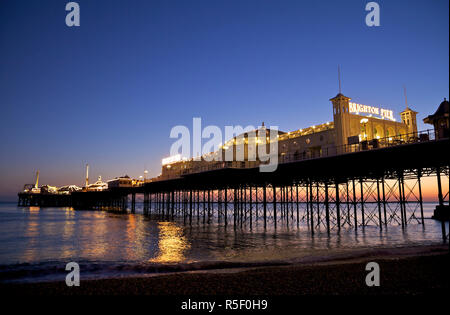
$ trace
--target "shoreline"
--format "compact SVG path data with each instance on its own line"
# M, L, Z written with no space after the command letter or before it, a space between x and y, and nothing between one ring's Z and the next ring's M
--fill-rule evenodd
M285 265L244 267L188 271L86 280L81 279L80 287L67 287L64 281L56 282L0 283L0 291L7 295L295 295L402 294L449 293L449 248L447 244L437 245L413 246L394 248L382 248L322 257L306 257L303 261ZM381 287L366 287L365 280L367 273L365 266L370 260L380 264Z

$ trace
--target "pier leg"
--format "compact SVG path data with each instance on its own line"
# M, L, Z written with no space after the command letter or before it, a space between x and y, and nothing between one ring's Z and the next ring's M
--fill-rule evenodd
M191 225L192 221L192 211L193 201L192 197L194 196L192 196L193 194L191 189L189 192L189 222Z
M417 173L418 179L417 177L418 183L419 195L419 199L421 215L421 222L423 226L424 224L423 205L422 193L421 184L422 169L418 169L418 175Z
M361 205L362 223L363 228L365 225L365 219L364 202L364 192L363 181L361 177L360 182L360 186L361 200L360 198Z
M310 189L309 188L310 196L310 200L309 198L310 204L310 210L311 230L311 234L314 235L314 223L313 206L313 186L312 182L309 183Z
M250 228L252 228L252 201L253 197L252 194L253 194L252 190L252 186L250 184L249 191L249 214L250 224Z
M402 190L403 208L403 215L405 223L404 223L406 227L407 225L407 212L406 214L407 201L405 196L405 192L404 177L402 173L401 182L402 186Z
M401 217L401 224L403 228L404 226L404 220L403 203L403 198L402 189L401 178L399 174L398 178L399 196L400 207Z
M298 187L299 185L297 182L296 187L296 206L297 222L297 227L299 224L299 191Z
M355 181L356 180L352 179L353 193L353 197L354 215L354 220L355 230L357 230L358 224L357 213L357 209L356 192L356 188Z
M382 221L381 206L380 193L379 180L377 177L377 204L378 208L379 224L381 231L382 229Z
M148 192L144 192L144 214L147 215L148 215L149 209L148 210L148 205L149 193Z
M330 234L330 224L329 207L329 202L328 187L328 183L325 182L325 203L326 219L327 233Z
M211 192L210 194L211 190L209 188L208 190L208 222L210 222L211 212Z
M321 221L320 212L320 199L319 186L319 182L317 182L316 185L316 196L317 212L318 217L317 220L317 224L320 228Z
M199 222L200 218L200 190L197 190L196 206L197 210L197 223Z
M438 194L439 206L442 208L444 204L441 181L440 174L440 167L437 167L436 170L437 179L438 189ZM446 233L445 220L441 219L441 225L443 241L446 242L447 236L446 238Z
M294 213L293 208L293 187L291 184L290 189L290 195L289 200L291 215L291 219L293 219L293 211Z
M341 222L340 205L340 199L339 188L339 184L337 180L335 181L336 199L336 206L337 218L337 222L338 230L340 230L341 226Z
M277 224L277 201L276 186L274 185L272 185L273 195L273 209L274 223L275 228ZM265 195L265 190L264 193Z
M382 180L382 190L383 204L384 218L384 222L386 228L387 226L387 211L386 204L385 187L385 180L383 175Z
M234 226L236 225L237 205L237 193L236 188L233 188L233 192L234 196L233 201L233 212L234 222Z
M266 228L267 212L267 208L266 191L266 185L264 182L263 189L263 200L264 222L264 228Z
M226 187L224 193L225 193L224 200L225 198L224 203L224 214L225 226L227 226L227 212L228 198L227 193L228 189Z
M347 223L350 227L351 224L350 219L350 209L349 194L349 190L348 179L346 182L346 196L347 212L347 220L346 218Z
M310 220L310 197L309 195L310 191L309 184L307 181L306 186L306 190L305 188L306 194L306 207L307 223L309 226Z

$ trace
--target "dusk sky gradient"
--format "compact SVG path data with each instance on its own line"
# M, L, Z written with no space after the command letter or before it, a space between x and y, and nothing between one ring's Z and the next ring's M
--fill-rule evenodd
M338 93L337 64L341 65L342 93L358 103L394 109L397 120L404 107L403 85L407 88L409 106L418 112L419 130L432 128L421 120L435 111L444 98L449 96L449 0L379 1L381 11L381 26L368 28L365 23L365 1L210 0L118 1L80 0L81 26L68 28L65 23L67 1L33 1L1 0L0 5L0 200L14 200L24 183L33 183L36 169L41 171L41 183L54 185L83 184L84 164L90 163L92 181L99 175L106 179L126 174L137 178L147 168L153 177L160 173L161 159L169 155L170 146L175 140L169 138L171 128L177 125L192 127L192 117L201 117L204 125L217 125L223 129L225 125L277 125L281 130L290 131L333 120L330 99Z

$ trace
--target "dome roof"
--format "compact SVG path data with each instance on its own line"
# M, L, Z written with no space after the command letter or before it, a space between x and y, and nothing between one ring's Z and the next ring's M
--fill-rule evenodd
M444 100L439 106L435 113L432 115L430 115L422 120L426 123L433 124L434 119L437 118L445 116L449 117L449 102L448 102L445 97Z
M438 109L437 110L434 114L433 116L437 116L444 115L446 112L448 115L449 111L449 102L444 97L444 101L440 104Z

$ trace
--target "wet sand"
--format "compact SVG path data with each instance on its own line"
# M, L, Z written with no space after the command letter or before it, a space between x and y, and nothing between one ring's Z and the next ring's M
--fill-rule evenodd
M14 295L226 295L346 295L355 294L359 295L400 294L404 295L419 294L449 294L449 250L448 245L426 246L379 250L357 254L352 257L334 257L322 258L286 266L278 266L243 269L187 272L161 275L114 279L82 280L80 287L67 287L65 282L52 282L17 284L0 284L1 294ZM366 274L365 265L372 261L378 262L381 272L381 287L368 287L365 283Z

